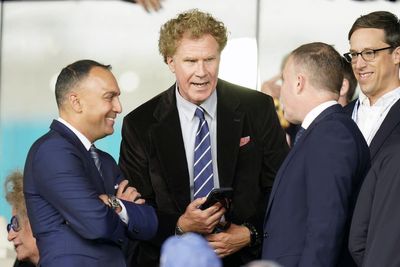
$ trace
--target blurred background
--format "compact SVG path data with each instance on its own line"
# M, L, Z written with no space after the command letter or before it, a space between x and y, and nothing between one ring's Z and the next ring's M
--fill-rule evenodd
M0 184L3 188L4 179L12 170L23 170L26 155L32 143L48 130L51 120L58 117L54 94L54 86L57 75L64 66L77 60L87 58L111 65L122 91L121 98L123 113L119 116L114 134L96 143L98 147L109 152L118 160L122 117L137 106L166 89L175 81L158 52L158 35L160 26L181 11L194 8L209 12L224 22L230 33L227 47L223 51L220 70L220 78L258 90L262 82L279 72L282 58L289 52L303 43L322 41L333 45L341 54L348 51L347 33L356 18L371 11L386 10L400 16L400 3L395 1L309 0L163 0L162 10L147 12L139 5L117 0L103 1L1 1L0 10ZM4 189L0 194L0 243L7 247L0 246L0 258L9 257L12 250L7 241L5 226L12 212L4 199Z

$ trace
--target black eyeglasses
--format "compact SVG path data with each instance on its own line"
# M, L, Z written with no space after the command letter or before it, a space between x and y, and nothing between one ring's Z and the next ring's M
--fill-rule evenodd
M12 216L12 217L9 224L7 224L7 232L10 232L11 228L14 232L16 232L20 231L21 227L19 223L18 217L14 216Z
M370 61L374 60L375 56L375 53L379 51L386 50L392 48L392 46L387 47L378 49L367 49L360 52L350 52L346 53L343 55L348 62L350 63L354 63L357 61L358 57L360 54L364 61Z

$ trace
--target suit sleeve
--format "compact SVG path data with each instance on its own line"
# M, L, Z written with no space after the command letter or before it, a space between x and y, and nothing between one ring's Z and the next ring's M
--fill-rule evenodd
M351 204L350 201L353 190L354 168L358 163L358 149L351 132L340 124L328 121L319 127L314 128L310 135L300 145L307 145L304 156L304 173L306 186L305 193L307 208L305 243L298 266L304 267L317 266L336 266L336 261L341 249L344 236L344 230Z
M366 177L359 194L354 212L350 230L349 239L349 249L352 256L358 266L361 266L364 258L366 248L368 229L370 223L371 215L372 204L374 199L374 193L376 185L377 179L375 167L371 169Z
M271 192L273 183L277 172L288 153L289 149L284 131L280 125L278 116L277 116L272 98L268 96L268 105L266 105L264 101L262 104L268 108L264 108L264 113L261 117L261 128L260 126L262 136L261 139L263 143L263 160L262 177L261 184L264 189L268 194ZM260 117L259 115L256 117Z
M400 230L399 232L400 216L399 196L400 188L400 142L396 141L382 148L383 150L375 160L373 166L368 174L360 192L352 222L349 241L350 252L359 265L367 267L380 266L399 266L400 258L398 251L400 244Z
M176 213L166 213L158 210L155 199L155 195L149 172L149 165L147 151L145 146L146 142L142 139L143 135L139 134L136 129L126 117L122 127L122 139L120 152L119 165L124 175L129 181L131 185L135 187L146 201L146 203L155 207L158 223L158 227L156 236L151 241L160 246L167 237L174 234L175 226L180 214Z
M98 194L92 184L80 155L76 148L67 142L59 141L48 142L41 145L33 156L33 174L35 186L38 188L40 194L50 205L47 209L43 208L38 210L42 213L37 216L46 216L45 212L59 213L68 225L81 236L86 239L111 241L120 244L126 240L126 227L115 212L109 208L98 198Z
M129 231L129 236L133 239L146 240L152 238L155 234L157 230L158 222L155 211L153 207L146 204L138 204L120 199L124 206L127 213L128 218L129 218L127 227ZM115 178L107 183L112 191L108 193L115 194L116 188L115 190L114 185L121 183L124 179L119 168L116 163L114 159L109 154L102 152L102 161L106 163L111 169L112 166L112 177L106 177L109 178ZM107 185L106 190L107 192Z
M262 236L263 230L263 223L265 215L265 211L269 196L270 195L275 177L281 165L288 153L289 148L286 139L284 131L280 125L278 117L276 113L272 98L264 94L260 93L261 107L255 108L254 109L256 121L253 126L257 131L260 136L259 139L260 140L259 149L262 153L261 160L261 166L260 173L255 175L259 178L259 184L261 193L266 199L259 201L257 211L251 219L250 217L247 221L255 226L261 240ZM250 187L249 190L253 190Z

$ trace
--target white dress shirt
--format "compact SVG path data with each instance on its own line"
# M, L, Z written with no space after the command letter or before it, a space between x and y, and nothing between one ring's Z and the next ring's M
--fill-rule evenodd
M66 121L61 118L58 118L58 121L65 125L68 128L75 134L82 143L86 149L88 152L92 144L85 136L74 127ZM117 198L118 201L122 208L120 213L118 213L118 214L120 218L124 223L128 224L129 220L129 216L128 215L125 207L122 201L121 201Z
M306 131L307 129L314 120L325 110L331 106L332 106L338 103L337 101L332 100L323 103L313 108L305 117L301 125Z
M193 201L194 175L194 166L193 168L194 155L195 137L199 122L199 118L195 116L195 111L198 106L188 101L181 96L176 86L176 99L180 122L186 157L188 166L190 185L191 198ZM216 89L207 100L200 105L205 111L205 118L208 124L210 133L211 149L213 169L214 188L219 188L219 181L217 159L217 135L216 130L217 116L216 112L217 102L217 98Z
M400 87L385 94L378 99L375 104L371 106L368 97L361 92L359 94L359 98L357 101L353 111L352 117L358 126L364 137L369 146L371 142L391 108L400 98Z

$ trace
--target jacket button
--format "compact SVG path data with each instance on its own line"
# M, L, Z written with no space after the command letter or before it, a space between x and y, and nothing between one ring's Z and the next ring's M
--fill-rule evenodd
M122 244L123 243L123 239L118 239L118 243Z
M266 231L263 236L265 237L263 238L267 238L269 235Z

